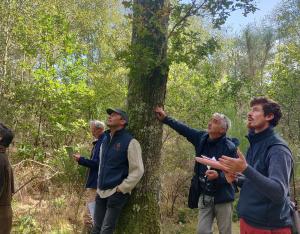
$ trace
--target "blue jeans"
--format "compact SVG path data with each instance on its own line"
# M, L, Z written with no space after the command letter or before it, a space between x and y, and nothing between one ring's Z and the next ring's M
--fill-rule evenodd
M122 209L126 203L130 195L128 193L124 194L120 192L117 192L112 195L106 198L101 198L97 193L96 200L95 213L94 215L95 223L91 233L94 234L112 234L114 231L119 217Z

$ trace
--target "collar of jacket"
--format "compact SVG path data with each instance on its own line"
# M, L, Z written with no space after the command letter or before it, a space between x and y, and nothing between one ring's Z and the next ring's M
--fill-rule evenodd
M105 134L103 132L99 137L98 139L94 139L92 143L93 145L97 145L96 144L99 140L103 139Z
M116 131L113 136L116 136L121 134L126 131L125 128L123 128L121 129ZM107 132L106 130L107 134L109 134L110 136L111 130L107 130Z
M214 145L218 143L223 141L226 137L226 134L223 135L216 139L210 139L208 136L207 141L207 143L211 145Z
M263 131L259 133L254 133L253 129L252 131L251 129L246 137L246 139L247 137L250 143L255 143L265 139L270 136L275 134L274 133L273 127L269 127Z

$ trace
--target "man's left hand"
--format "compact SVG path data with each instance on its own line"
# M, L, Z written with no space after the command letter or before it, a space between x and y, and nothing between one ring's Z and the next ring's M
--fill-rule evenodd
M73 154L73 156L74 160L78 162L80 158L81 157L79 153L77 153Z
M212 180L213 180L217 179L219 175L218 176L218 172L215 170L207 170L205 174L207 177L207 179L211 181Z
M234 173L242 173L247 167L248 166L246 160L244 156L238 148L237 154L238 156L238 158L233 158L226 156L222 156L219 160L219 161L225 168L227 172Z
M116 192L121 193L123 192L119 189L119 188L118 186L116 189Z

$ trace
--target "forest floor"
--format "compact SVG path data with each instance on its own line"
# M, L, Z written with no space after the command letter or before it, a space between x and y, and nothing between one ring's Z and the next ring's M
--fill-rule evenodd
M72 234L81 233L82 223L81 215L84 207L83 199L80 199L80 194L74 192L73 194L66 195L55 193L47 193L42 196L38 195L28 196L29 195L18 194L14 199L13 206L14 214L13 229L12 233L17 234L38 234L42 233L53 234ZM197 211L190 211L186 209L184 219L182 213L180 219L168 218L163 218L162 223L162 234L192 234L196 232L198 218L197 217ZM239 234L239 226L238 222L233 222L233 234ZM217 225L214 222L214 234L218 233Z

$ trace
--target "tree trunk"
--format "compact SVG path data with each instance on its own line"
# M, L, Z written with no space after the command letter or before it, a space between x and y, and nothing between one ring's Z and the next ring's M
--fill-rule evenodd
M159 174L162 140L162 126L157 120L153 111L157 105L163 105L165 100L166 86L168 73L167 52L167 33L169 12L167 4L165 0L135 0L133 4L133 24L131 50L130 72L129 77L128 103L129 127L134 136L141 144L145 169L145 173L141 181L133 193L129 202L123 212L119 222L117 233L127 233L134 234L149 233L153 234L160 233L160 218L159 199L160 183Z

